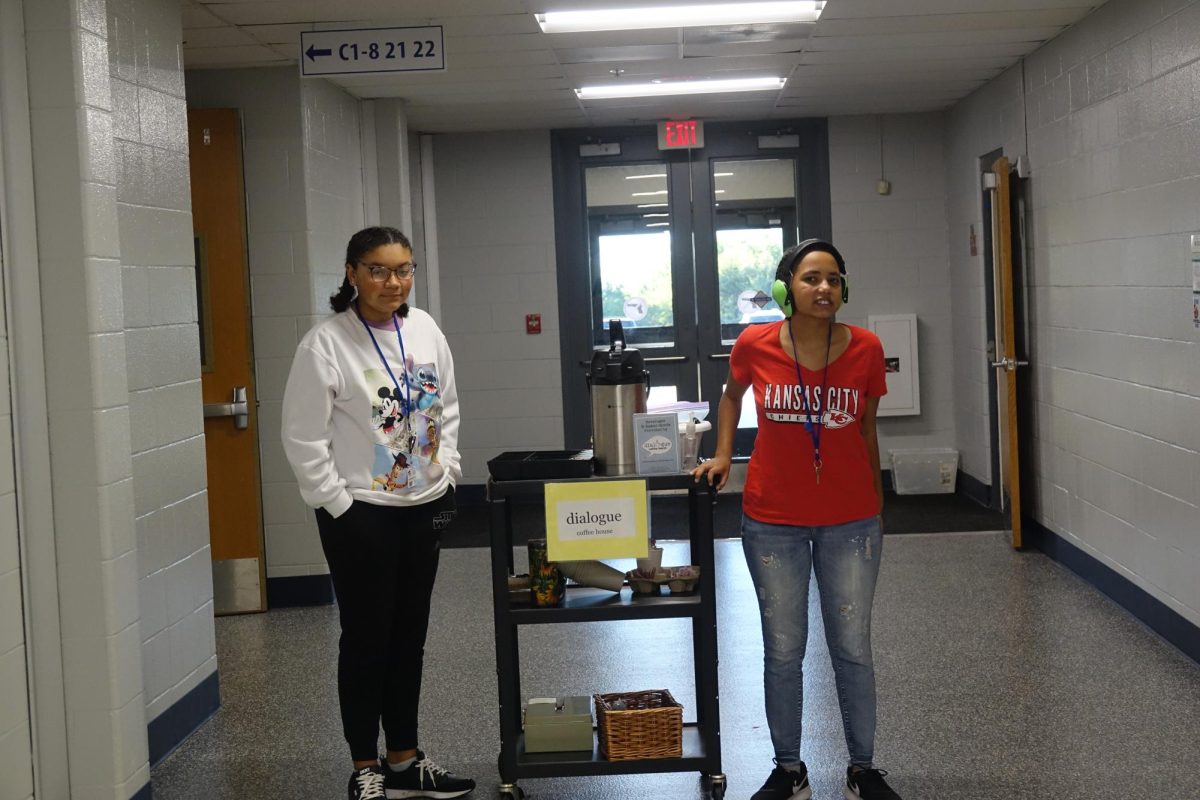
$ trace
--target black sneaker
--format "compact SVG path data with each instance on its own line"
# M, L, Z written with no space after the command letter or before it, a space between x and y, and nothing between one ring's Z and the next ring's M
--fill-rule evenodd
M777 765L761 788L752 796L750 800L810 800L812 793L808 779L806 767L802 761L799 766L799 771L788 770Z
M852 766L847 769L847 784L843 796L848 800L902 800L898 794L888 786L883 777L888 773L884 770L868 769Z
M357 770L351 774L348 786L348 794L349 800L385 800L385 781L382 767L377 764Z
M476 785L473 780L457 777L433 762L423 752L418 751L415 761L405 770L398 772L387 766L384 770L385 775L386 797L390 800L396 800L404 798L433 798L437 800L446 800L463 796L472 791Z

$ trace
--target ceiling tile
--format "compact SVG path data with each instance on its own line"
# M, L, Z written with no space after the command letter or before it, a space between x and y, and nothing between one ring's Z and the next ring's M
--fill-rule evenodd
M977 30L896 34L875 34L859 36L815 36L809 41L806 50L849 50L916 49L926 52L931 49L956 48L1005 43L1015 43L1027 45L1027 49L1032 49L1057 34L1058 28L1020 28L1016 29Z
M1026 27L1050 27L1063 28L1076 22L1081 14L1078 8L1050 8L1041 10L1017 11L1001 11L976 13L931 14L908 16L896 16L844 19L830 19L824 15L817 25L818 36L845 35L896 34L918 32L940 32L966 30L981 30Z
M666 45L641 45L625 47L608 47L557 49L553 52L561 64L582 64L595 63L618 64L622 62L652 60L663 60L677 57L679 53L679 45L670 44Z
M934 58L938 60L974 59L992 57L1006 57L1011 65L1027 49L1019 43L1003 43L999 44L978 45L971 47L945 47L937 48L936 52L930 52L925 48L914 49L894 48L879 48L865 52L856 50L830 50L805 52L801 57L801 63L849 63L864 60L870 63L882 64L895 63L922 63Z
M1053 9L1074 8L1081 17L1101 2L1071 2L1067 0L829 0L818 24L830 19L867 18L943 14L962 14L1012 11L1025 12Z
M224 21L215 16L209 11L203 7L190 2L185 2L180 6L183 28L217 27L225 25Z
M242 45L253 45L260 44L245 29L234 26L222 26L220 27L209 27L195 28L185 31L182 45L186 48L223 47Z

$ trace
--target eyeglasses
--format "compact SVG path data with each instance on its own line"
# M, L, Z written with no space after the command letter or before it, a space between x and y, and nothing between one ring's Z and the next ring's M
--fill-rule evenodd
M397 267L390 267L378 264L360 262L360 265L364 267L369 271L371 279L377 283L386 283L387 279L393 276L401 280L406 280L412 278L417 270L417 265L413 263L404 264Z

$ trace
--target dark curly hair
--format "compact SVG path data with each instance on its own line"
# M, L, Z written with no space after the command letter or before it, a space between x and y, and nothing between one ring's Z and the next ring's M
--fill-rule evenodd
M378 247L391 244L399 244L411 251L412 246L405 234L395 228L383 226L372 226L359 231L350 238L347 245L345 264L357 264L363 256ZM355 296L355 289L351 284L348 277L345 277L338 291L330 297L330 306L336 312L342 312L348 309Z

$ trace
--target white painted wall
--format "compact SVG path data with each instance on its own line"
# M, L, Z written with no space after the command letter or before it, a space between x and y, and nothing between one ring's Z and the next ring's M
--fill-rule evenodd
M1009 153L1020 153L1022 115L1029 120L1033 250L1029 281L1033 332L1031 377L1037 407L1032 427L1037 492L1029 500L1037 520L1195 623L1200 621L1200 333L1192 327L1188 233L1200 230L1200 151L1195 147L1200 123L1200 2L1113 0L1028 58L1023 87L1019 68L1010 71L961 104L949 114L951 203L972 201L965 188L978 156L1000 145ZM964 347L977 347L982 338L969 313L982 302L972 287L978 266L956 256L956 315L962 306ZM979 438L986 419L960 420L959 437ZM961 214L952 221L951 242L964 241ZM959 396L970 396L974 376L960 377Z
M259 352L259 341L255 341L263 452L271 452L271 469L263 468L264 514L268 578L323 574L328 573L312 511L304 504L279 442L282 396L298 339L319 319L331 312L327 300L343 282L346 239L364 225L364 216L359 101L331 83L308 80L298 84L300 149L299 174L289 173L289 192L302 191L305 214L291 223L304 225L303 246L294 246L292 260L296 275L255 276L253 282L256 331L288 318L296 339L287 341L273 333L268 352ZM267 299L269 291L285 291L286 304ZM300 277L293 288L280 284ZM277 314L275 323L268 323L265 318ZM304 297L300 285L308 289Z
M462 420L460 446L465 484L483 484L487 479L486 460L505 450L562 448L563 440L556 268L554 249L554 217L549 132L527 131L486 134L438 135L434 140L434 155L439 256L441 268L442 326L454 354ZM526 335L523 316L535 312L542 314L542 334Z
M139 565L142 653L148 721L158 717L217 669L213 626L212 587L197 319L186 112L180 57L181 24L178 5L160 0L128 0L107 5L110 75L114 108L113 121L125 337L111 342L115 357L126 360Z
M0 775L4 776L1 796L18 800L33 797L33 784L30 709L28 700L27 657L18 529L12 407L10 391L9 344L4 281L0 279L0 695L6 699L0 706ZM0 267L5 263L0 252ZM0 218L0 230L5 222Z
M851 300L838 315L841 321L866 327L868 315L917 313L921 406L921 415L879 418L880 450L884 468L890 468L889 449L953 446L955 423L952 314L947 245L944 122L941 114L841 117L829 119L831 209L834 241L847 261ZM882 157L886 178L891 181L891 194L882 197L876 191Z
M139 559L134 522L134 495L118 200L108 22L103 5L72 0L41 0L24 4L37 232L53 508L67 747L53 757L69 771L71 792L76 796L125 800L146 785L149 778L138 587ZM170 124L165 108L153 117ZM40 624L35 635L49 635Z
M350 235L364 226L364 190L362 169L360 101L335 85L324 80L306 80L301 83L302 130L307 217L308 270L313 282L313 313L322 316L329 312L328 298L343 282L346 243Z

